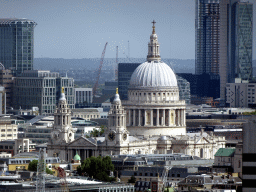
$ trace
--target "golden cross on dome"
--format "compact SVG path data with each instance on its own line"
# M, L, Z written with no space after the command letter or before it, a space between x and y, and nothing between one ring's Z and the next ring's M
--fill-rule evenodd
M118 88L116 88L116 94L118 94Z
M64 93L64 87L62 87L62 93Z
M153 28L152 34L155 34L155 23L156 23L154 19L152 23L153 23L152 29Z

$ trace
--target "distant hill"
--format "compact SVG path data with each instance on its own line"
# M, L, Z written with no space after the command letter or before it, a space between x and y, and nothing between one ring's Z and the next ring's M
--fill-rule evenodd
M95 58L73 59L51 58L35 58L34 61L34 69L49 70L53 71L66 70L94 70L98 68L100 64L100 58ZM173 69L175 73L195 73L195 60L193 59L181 60L183 59L162 59L162 62L163 61L167 64ZM116 64L116 59L114 58L105 58L104 61L103 66L103 70L112 70L114 65ZM146 61L146 59L144 58L133 58L129 59L123 58L119 58L118 61L120 63L142 63ZM256 60L253 60L253 75L256 76Z
M34 61L34 69L39 70L49 70L53 71L64 70L71 70L69 69L78 70L94 70L98 68L100 64L100 58L95 58L73 59L51 58L35 58ZM184 73L194 73L195 69L195 60L191 59L187 60L175 59L161 59L166 63L177 73L183 72ZM108 70L112 70L114 65L116 64L116 59L114 58L105 58L104 61L103 65L103 69ZM129 59L123 58L121 58L117 60L120 63L142 63L146 61L146 59L144 58L133 58Z

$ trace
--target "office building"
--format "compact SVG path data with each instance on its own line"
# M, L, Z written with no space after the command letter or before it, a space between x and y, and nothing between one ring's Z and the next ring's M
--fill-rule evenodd
M105 84L105 86L103 90L102 89L102 94L105 95L111 95L115 94L116 90L117 87L118 89L118 82L116 81L106 81Z
M219 75L211 74L207 74L205 73L200 75L189 73L177 73L178 76L183 78L189 82L190 84L190 94L199 97L210 97L215 98L213 99L219 98L220 92L220 80ZM184 88L179 86L179 89L183 89Z
M196 0L196 6L195 27L196 37L195 48L196 52L195 57L196 57L195 62L195 70L196 74L204 74L202 73L211 74L219 74L219 30L219 0Z
M3 86L6 94L6 107L9 108L12 106L13 87L13 83L14 81L13 76L11 70L3 69L4 70L0 70L0 85Z
M128 100L128 90L129 82L134 71L141 63L119 63L118 66L118 87L121 101L122 100Z
M16 109L22 108L25 109L30 109L33 107L39 107L39 113L42 115L46 115L53 114L56 106L56 102L60 96L61 90L63 86L65 91L67 101L70 108L74 108L75 104L74 95L75 95L74 86L74 82L73 78L64 77L60 77L59 73L47 71L33 70L29 71L25 71L20 77L16 77L14 83L13 106Z
M18 137L18 128L16 124L12 124L12 122L10 121L0 121L0 128L1 130L0 141L11 140L17 139Z
M256 97L255 93L256 89L256 83L252 83L244 82L239 78L236 78L235 83L227 83L226 86L226 103L228 107L240 107L245 108L249 107L254 108L256 107Z
M222 105L225 105L226 87L226 83L234 83L236 78L240 78L243 80L251 80L252 76L252 29L253 7L251 3L237 0L221 0L220 3L220 43L219 41L220 49L220 55L219 59L220 67L220 96Z
M9 18L0 19L0 62L4 65L6 69L11 69L14 75L16 76L20 74L26 70L33 70L34 48L34 29L37 24L34 21L26 19Z
M88 106L88 104L92 103L93 99L92 92L92 88L75 88L75 104L76 108L87 106Z
M5 114L6 114L6 95L5 88L1 86L0 87L0 115Z
M190 83L185 79L177 75L176 75L178 87L179 87L179 96L180 100L185 100L186 104L190 104L191 100L190 89Z
M248 123L244 124L243 129L243 145L242 164L242 168L243 188L243 192L247 192L256 191L256 184L255 186L256 180L256 153L256 130L255 132L256 126L256 117L252 116L248 121Z

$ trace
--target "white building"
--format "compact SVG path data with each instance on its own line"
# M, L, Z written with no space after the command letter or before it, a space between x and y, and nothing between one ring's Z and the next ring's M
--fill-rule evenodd
M78 106L80 105L82 106L89 103L92 103L93 99L92 90L92 88L75 88L75 103L76 107L78 104Z
M18 128L16 124L11 124L11 121L0 121L0 128L1 132L0 137L0 141L9 140L13 140L18 138Z
M94 119L99 119L100 117L100 112L95 108L75 108L77 109L72 109L72 117L77 117L82 118L89 121L89 120Z
M248 83L248 81L241 81L241 79L237 78L235 82L236 83L227 83L226 86L226 102L229 106L230 107L244 107L242 108L249 107L255 107L256 105L256 97L255 93L256 89L256 83Z
M153 29L148 46L148 52L147 61L138 66L132 75L128 92L128 101L122 103L117 92L111 106L108 119L108 127L105 133L105 137L87 138L82 136L74 140L74 131L69 120L71 112L67 106L64 93L59 103L54 115L54 127L48 147L48 154L51 156L56 155L64 160L70 161L77 152L82 160L88 157L93 156L117 155L121 154L125 155L134 154L162 154L175 152L176 153L185 153L188 155L193 155L214 159L214 153L219 148L225 146L225 138L206 134L196 135L186 135L185 100L179 100L179 93L176 76L169 66L162 62L159 53L159 45L155 31L154 21L153 23Z

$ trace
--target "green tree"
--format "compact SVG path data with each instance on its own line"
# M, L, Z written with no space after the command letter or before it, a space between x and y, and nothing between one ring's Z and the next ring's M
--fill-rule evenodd
M105 131L105 127L106 126L102 125L100 126L100 130L96 129L92 129L94 130L90 133L90 137L98 137L103 135Z
M81 166L78 167L77 170L80 175L87 175L94 178L99 180L108 182L115 181L115 177L109 177L110 171L114 171L114 167L109 156L103 157L103 158L100 156L96 157L92 157L88 158L82 162Z
M31 171L32 171L36 172L37 170L37 168L38 160L34 160L30 162L28 166L28 170Z
M135 176L131 176L131 177L128 181L128 183L135 183L136 181L136 180Z
M30 162L28 166L28 170L31 171L37 172L37 168L38 160L34 160ZM46 168L46 173L49 174L53 174L53 171L51 170L47 167Z

